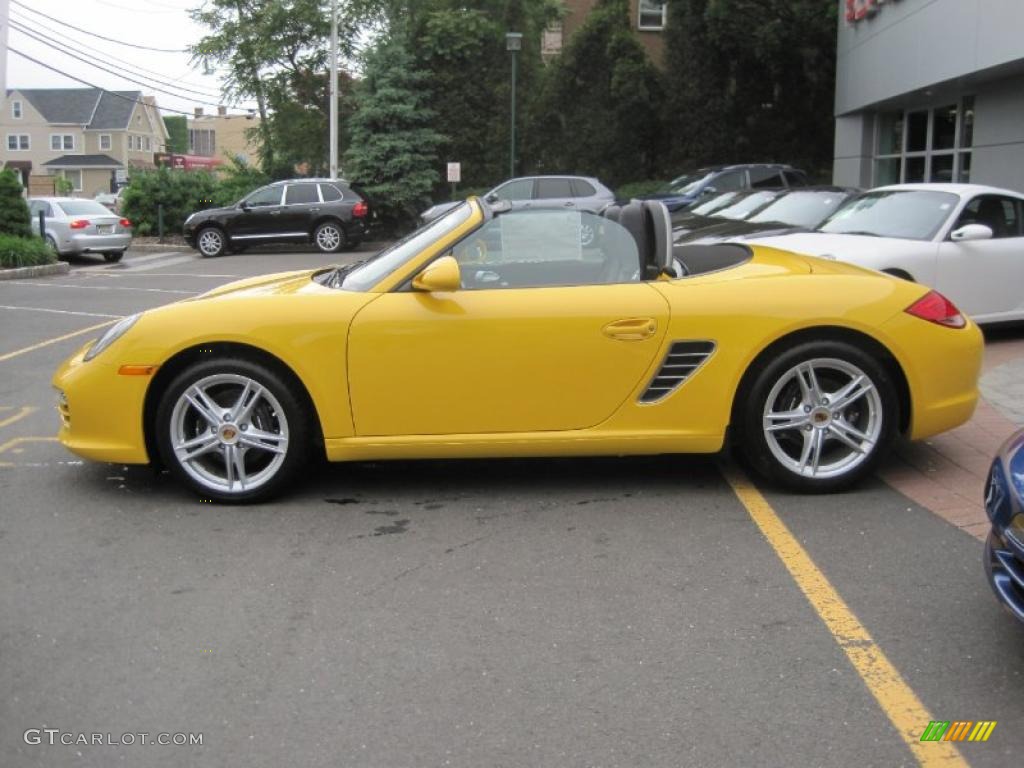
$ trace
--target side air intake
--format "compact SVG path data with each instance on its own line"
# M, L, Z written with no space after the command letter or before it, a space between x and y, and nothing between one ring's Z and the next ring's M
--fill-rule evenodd
M667 397L673 392L703 364L714 351L716 345L710 341L675 341L671 346L661 366L639 399L639 403L646 404L655 403Z

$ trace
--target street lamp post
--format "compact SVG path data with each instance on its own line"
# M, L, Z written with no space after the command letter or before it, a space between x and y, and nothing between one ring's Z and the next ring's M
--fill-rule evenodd
M331 35L329 105L330 179L338 179L338 34L337 11L337 0L331 0Z
M523 33L509 32L506 35L506 48L511 54L511 97L510 120L510 169L509 174L510 178L515 177L516 143L515 139L516 129L516 85L517 63L517 52L521 50Z

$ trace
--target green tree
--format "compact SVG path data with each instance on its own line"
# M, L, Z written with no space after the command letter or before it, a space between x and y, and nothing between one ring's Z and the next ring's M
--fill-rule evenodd
M678 167L717 162L789 161L815 173L830 166L833 146L833 108L835 73L835 37L837 4L815 0L790 0L784 4L769 0L669 0L669 21L665 31L668 112L675 116L668 155Z
M29 210L23 194L23 190L18 177L15 172L9 169L0 171L0 233L23 237L31 237L30 217Z
M439 179L437 149L443 138L431 126L435 113L427 107L423 84L426 76L417 69L401 38L393 37L380 39L365 55L364 76L356 91L356 106L350 122L351 144L345 158L346 175L365 189L386 228L394 230L409 224L429 201L429 193Z
M187 154L189 149L189 137L186 117L181 115L169 116L163 118L169 136L167 148L168 152L176 154Z
M600 0L583 24L568 42L561 55L549 65L538 97L531 107L531 121L536 128L529 140L535 169L546 172L591 174L610 185L660 175L663 94L660 76L630 29L628 0Z
M134 172L123 195L122 212L132 222L138 235L156 235L158 231L161 207L165 233L179 234L187 216L197 210L210 207L215 195L217 183L214 175L203 171L183 171L162 167L154 170Z

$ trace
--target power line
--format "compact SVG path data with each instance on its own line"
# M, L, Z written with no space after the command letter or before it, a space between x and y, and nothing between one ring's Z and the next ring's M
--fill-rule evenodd
M72 38L63 33L36 21L21 17L20 11L15 10L11 17L12 28L16 22L31 28L37 27L56 36L50 40L57 44L68 47L84 55L93 56L107 64L114 62L118 65L133 67L138 71L156 78L165 75L120 58L88 44ZM183 74L166 83L172 87L189 91L212 98L221 98L221 93L208 88L192 89L185 86L199 85L186 81L183 85L176 84L185 76ZM36 33L46 37L41 31Z
M93 62L86 58L69 52L43 40L32 33L28 33L21 29L16 30L63 54L104 72L115 75L134 84L142 86L162 94L187 101L192 101L205 106L219 107L224 105L212 102L203 101L182 93L165 90L154 85L146 78L136 79L116 70L105 67Z
M164 107L158 107L154 104L109 90L71 74L51 65L45 63L14 48L8 47L8 51L20 56L29 61L72 80L102 92L113 97L150 107L162 111L169 112L193 118L193 113L172 108Z
M188 53L187 49L167 49L138 45L111 38L83 29L49 16L25 5L18 0L11 0L12 4L17 6L32 13L84 34L109 42L137 49L165 53Z
M114 71L100 66L89 59L81 57L90 55L89 53L62 41L30 30L17 21L12 19L9 27L57 51L109 73ZM206 92L191 89L185 86L177 85L154 76L138 75L142 79L184 92L190 93L206 98L218 98L214 95ZM102 63L116 68L119 64L95 57ZM197 100L193 97L176 94L167 94L175 95L179 98ZM126 62L121 62L130 66L134 66ZM153 87L146 83L142 83L149 87ZM77 57L75 53L83 55ZM199 102L207 104L209 102Z

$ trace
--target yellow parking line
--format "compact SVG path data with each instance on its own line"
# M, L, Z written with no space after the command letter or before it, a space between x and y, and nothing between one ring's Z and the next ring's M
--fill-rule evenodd
M52 338L27 347L0 355L0 362L2 362L29 352L78 336L91 332L109 325L116 321L114 319L91 326L57 337Z
M15 415L8 417L0 421L0 428L8 426L20 420L26 416L37 410L35 407L27 406L22 408ZM10 408L3 408L2 410L7 410Z
M737 496L828 629L888 718L921 766L968 766L966 762L954 746L947 742L922 742L918 739L930 721L934 719L839 594L761 494L737 467L727 466L721 470Z
M26 436L13 438L0 445L0 455L1 455L21 444L28 443L57 442L58 438L54 437Z

